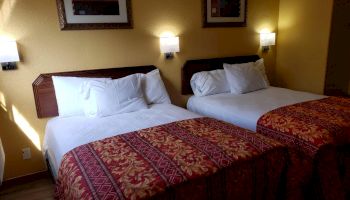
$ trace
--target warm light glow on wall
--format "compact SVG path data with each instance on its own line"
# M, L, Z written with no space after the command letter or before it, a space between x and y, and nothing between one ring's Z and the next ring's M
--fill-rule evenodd
M167 31L168 32L162 32L160 35L161 39L163 37L175 37L175 34L171 32Z
M180 28L174 25L172 25L166 24L169 22L165 22L163 23L159 22L159 24L155 24L152 30L152 35L156 36L157 37L167 36L163 34L165 33L169 33L174 34L171 36L178 35L182 32L183 32ZM160 25L161 24L163 25Z
M2 142L0 137L0 185L2 184L4 172L5 162L5 155Z
M14 119L15 122L18 126L23 132L31 141L35 146L38 150L41 150L40 138L39 135L30 124L18 110L15 106L12 106L12 110Z
M260 34L265 33L269 33L273 32L269 30L270 29L264 28L259 31Z
M18 1L12 0L14 1L9 1L9 0L7 1L0 1L1 2L3 2L0 5L0 21L2 25L8 23L6 22L10 19L13 9L15 6L17 2Z
M1 92L0 93L0 105L3 110L7 112L6 103L5 95Z
M11 41L15 41L15 39L14 38L4 34L3 34L1 35L0 36L0 43L3 42Z

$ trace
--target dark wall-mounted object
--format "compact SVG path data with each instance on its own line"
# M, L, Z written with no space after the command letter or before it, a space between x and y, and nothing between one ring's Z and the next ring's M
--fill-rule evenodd
M1 63L2 70L6 71L9 70L13 70L17 69L17 67L16 62L7 62L5 63Z
M214 2L218 5L212 5L213 1L211 0L202 0L202 14L203 26L204 28L227 27L246 27L247 25L247 1L249 0L243 0L243 4L241 0L233 1L216 1ZM210 13L216 18L216 22L211 22L208 18L208 10L212 10L210 11L216 13ZM235 19L235 22L226 22L225 20L226 18L230 18ZM211 5L211 9L207 7ZM227 4L225 5L220 5L222 4Z

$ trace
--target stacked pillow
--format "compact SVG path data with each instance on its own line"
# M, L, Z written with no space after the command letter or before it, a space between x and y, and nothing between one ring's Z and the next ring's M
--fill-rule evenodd
M193 75L190 81L191 87L193 91L196 96L205 96L222 93L226 93L230 91L230 89L227 83L225 72L224 70L215 70L211 71L204 71L196 73Z
M157 69L145 74L138 74L141 80L141 86L144 93L145 101L146 99L147 104L171 104L171 102L163 82L161 78L160 73L158 69Z
M135 111L143 109L147 109L149 104L170 104L171 102L159 73L158 68L146 74L134 74L119 79L101 78L89 78L67 77L54 76L52 77L55 90L59 114L60 117L79 116L102 117Z
M191 81L191 87L193 91L195 96L205 96L222 93L226 93L230 92L234 94L242 94L262 89L269 87L269 82L265 71L264 60L262 59L257 60L259 61L239 64L223 64L224 70L220 70L206 71L196 73L192 76Z
M81 86L85 81L98 80L103 81L108 80L112 80L109 78L89 78L71 77L53 76L52 78L55 91L58 108L59 116L66 117L73 116L84 115L83 99L80 96L80 90Z
M84 100L84 111L86 116L95 117L103 117L123 113L131 112L148 108L143 95L141 88L141 81L135 73L134 75L127 76L119 79L104 81L100 81L96 80L84 82L81 90L82 96Z

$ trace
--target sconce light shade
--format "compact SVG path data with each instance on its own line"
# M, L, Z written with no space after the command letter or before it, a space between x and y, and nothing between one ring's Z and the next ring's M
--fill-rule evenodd
M170 59L173 58L174 54L175 53L180 51L179 44L179 37L171 36L167 36L169 37L160 37L160 49L161 53L164 53L166 59Z
M260 33L260 45L263 47L275 45L275 43L276 33Z
M1 66L3 70L12 70L16 69L16 62L20 61L19 56L16 41L0 41L0 60Z
M180 51L179 44L179 37L161 37L160 40L160 49L161 53L173 53L178 52Z
M19 57L16 41L1 41L0 44L0 62L3 63L13 62L17 62L20 60Z

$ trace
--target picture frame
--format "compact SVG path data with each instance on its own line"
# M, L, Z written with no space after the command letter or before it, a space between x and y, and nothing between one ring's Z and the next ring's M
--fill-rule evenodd
M104 29L133 29L132 17L131 0L110 0L106 1L96 0L56 0L59 20L60 30L81 30Z
M247 27L247 0L202 0L202 4L203 26L204 28L209 27Z

